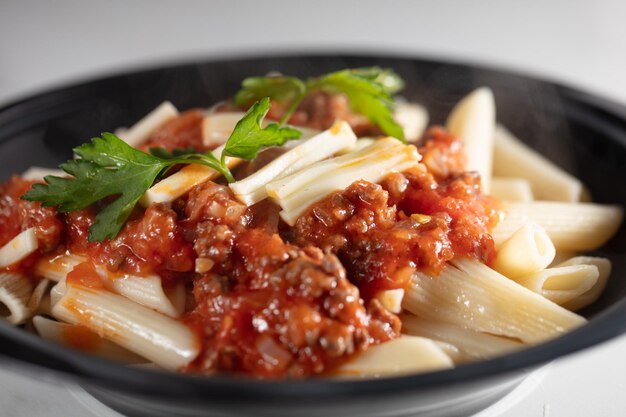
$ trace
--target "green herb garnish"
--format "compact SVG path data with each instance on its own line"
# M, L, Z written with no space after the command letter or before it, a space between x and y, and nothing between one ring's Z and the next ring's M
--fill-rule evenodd
M380 127L384 133L405 141L403 130L393 118L392 110L393 106L392 94L401 90L405 86L403 81L392 69L383 69L376 67L355 69L348 69L330 73L322 76L303 80L294 77L282 76L254 77L248 78L243 81L241 90L235 95L234 100L235 105L241 107L246 106L262 97L269 97L273 100L289 105L280 123L284 123L290 118L306 95L315 90L322 90L331 93L342 93L346 95L352 110L365 116L374 124Z
M244 116L240 119L225 145L222 155L222 162L226 156L237 157L248 160L253 160L261 149L272 146L279 146L290 140L299 139L302 133L298 130L289 126L281 127L282 124L272 123L263 128L261 126L262 122L270 108L270 98L264 97L253 105Z
M50 176L44 178L46 184L36 184L21 198L31 201L39 201L45 206L58 206L58 211L65 212L81 209L108 198L115 198L96 215L94 224L89 228L89 241L101 241L114 238L118 233L141 197L152 185L170 169L177 164L199 164L207 166L223 174L230 183L235 180L225 163L225 155L249 160L254 159L262 148L278 145L301 136L301 131L288 127L281 127L274 123L262 129L261 124L270 106L268 97L254 104L246 114L237 124L227 142L221 159L216 158L212 152L200 153L190 150L177 150L170 152L162 148L152 148L150 154L135 149L113 134L104 132L101 137L93 138L91 143L84 144L74 149L77 159L71 160L59 166L74 178Z

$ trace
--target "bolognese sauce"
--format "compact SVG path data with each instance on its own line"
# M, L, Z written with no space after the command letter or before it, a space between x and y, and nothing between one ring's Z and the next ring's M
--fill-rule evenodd
M399 336L401 324L397 316L383 307L375 297L380 291L407 287L415 269L437 274L446 262L459 255L489 262L495 249L489 232L499 217L495 203L480 194L480 180L474 173L464 173L460 141L439 127L426 133L420 148L424 162L408 172L389 174L379 185L360 180L310 206L292 228L279 220L277 206L266 200L249 208L237 201L227 186L207 180L173 203L160 203L135 210L116 238L99 242L88 242L88 228L93 224L97 206L60 215L56 210L18 199L33 183L14 177L0 188L0 244L6 243L26 227L35 227L43 251L60 253L68 249L89 259L68 276L68 281L89 280L90 285L99 282L93 264L106 266L109 270L142 275L157 273L167 283L185 283L192 300L182 319L198 336L202 346L200 355L183 370L190 372L239 372L261 377L300 377L328 372L352 355ZM344 97L322 93L310 95L291 118L294 124L326 129L339 116L349 121L360 133L376 131L366 119L350 113ZM165 124L151 135L144 147L159 146L169 150L190 147L203 150L201 131L202 113L194 109ZM269 115L279 119L282 110L276 106ZM253 162L240 169L256 170Z

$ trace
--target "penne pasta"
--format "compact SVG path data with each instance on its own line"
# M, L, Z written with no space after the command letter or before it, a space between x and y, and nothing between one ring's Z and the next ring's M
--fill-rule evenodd
M544 269L552 262L555 256L556 252L554 245L543 228L533 223L527 223L499 246L497 254L493 261L492 265L495 270L508 277L515 280L520 277L535 273Z
M490 334L473 331L457 325L436 321L426 320L411 314L404 314L401 318L404 333L411 335L429 338L439 342L443 342L453 347L457 352L454 359L455 363L464 363L475 360L487 359L495 357L523 348L525 346L518 341L496 336ZM451 351L447 347L446 351Z
M231 134L239 120L244 116L245 112L214 112L204 117L202 124L202 132L203 144L209 148L213 148L224 144Z
M44 311L48 310L44 300L47 296L51 281L47 279L41 279L34 288L27 305L29 310L34 314L36 314L43 310Z
M165 101L158 106L131 127L127 129L120 129L116 132L119 137L131 146L135 147L143 143L149 137L152 132L165 123L173 119L179 115L179 113L175 106L170 101Z
M420 272L416 273L404 299L403 307L411 313L428 320L436 320L457 325L476 331L518 339L525 343L537 343L557 336L585 323L585 319L563 308L507 278L483 264L469 260L459 260L454 262L454 266L446 266L439 276L432 277Z
M463 355L457 347L451 344L437 340L433 340L433 342L451 359L454 364L462 364L464 360Z
M597 283L599 276L598 268L594 265L571 265L545 269L516 279L517 282L529 289L560 305L564 304L587 292Z
M623 216L622 207L589 203L572 203L550 202L541 201L529 203L508 203L504 205L505 217L495 228L492 234L497 246L510 237L514 232L526 224L531 222L540 225L546 232L552 241L557 251L574 251L593 250L604 244L613 236L620 226Z
M342 366L338 369L336 375L342 377L376 377L395 376L412 373L432 371L453 368L453 362L436 343L429 339L405 335L398 338L370 348Z
M204 145L211 148L224 144L231 134L239 120L244 116L245 112L211 112L204 117L202 125L202 136ZM283 147L289 148L298 144L320 133L319 130L301 127L297 127L302 133L300 140L287 142ZM265 127L268 123L265 121L261 125Z
M77 324L73 324L63 323L40 316L34 316L33 321L34 327L39 336L45 339L64 346L91 354L103 358L126 364L132 364L145 362L144 358L121 347L112 342L102 338L87 328Z
M563 302L563 307L573 311L575 311L585 307L591 304L597 300L605 289L611 272L612 266L609 259L600 257L577 256L559 264L558 267L565 267L581 265L588 265L595 266L598 271L598 278L595 284L587 291L564 303Z
M163 288L161 279L158 275L138 276L127 274L118 274L112 273L102 266L96 268L103 281L104 286L109 290L145 306L172 317L179 317L184 310L185 300L184 289L182 283L176 285L167 291ZM35 265L35 273L39 276L58 282L64 281L68 274L79 264L88 261L85 257L70 254L57 256L50 258L44 258Z
M491 188L490 192L491 196L502 201L521 202L530 202L534 200L531 187L530 182L523 178L503 177L493 177L491 181Z
M167 292L163 288L161 278L155 275L140 277L129 275L125 275L121 277L109 278L105 285L108 289L140 304L171 317L180 317L184 309L185 303L184 286L181 284L177 285Z
M375 297L383 306L385 308L389 311L396 314L401 312L402 308L402 301L404 296L405 290L400 288L398 289L384 290L377 293Z
M106 133L74 149L76 158L60 165L74 174L34 167L0 185L0 305L5 320L63 346L136 366L210 375L223 372L268 379L332 375L342 378L374 378L448 369L458 364L495 357L559 336L586 323L586 318L572 312L593 303L605 288L612 265L608 259L574 255L604 245L618 230L624 213L621 207L580 201L590 197L581 183L497 126L494 95L488 87L476 88L451 110L446 128L434 127L424 134L429 115L425 108L415 103L395 103L393 96L405 85L392 69L369 67L342 70L305 79L279 74L245 79L235 97L201 112L196 109L182 114L167 100L128 129L118 129L119 137ZM147 141L159 148L146 153Z
M557 251L555 255L555 257L550 265L551 266L557 266L562 263L568 260L577 256L577 252L573 251Z
M34 228L28 228L20 233L14 238L4 245L0 250L0 268L5 268L18 262L19 262L37 250L39 245Z
M531 185L533 193L536 199L543 200L569 202L580 202L583 187L580 181L557 166L538 153L527 146L508 131L502 126L498 125L495 130L494 137L494 147L493 172L495 176L524 177Z
M395 107L393 116L396 122L402 127L405 138L409 141L416 141L422 136L428 124L429 115L427 110L419 104L406 102L398 102Z
M177 369L190 363L198 354L200 345L192 331L184 324L125 298L105 290L97 289L74 285L66 285L66 291L51 310L55 318L71 324L81 324L100 336L150 360L165 369Z
M464 98L454 107L449 116L446 125L449 132L463 139L466 161L466 171L477 171L481 177L481 188L484 193L489 194L492 173L493 143L495 124L495 101L492 91L488 88L483 87L475 90Z
M71 254L66 254L50 257L44 257L35 264L34 271L36 276L56 282L62 281L66 278L68 273L72 271L74 267L87 260L85 257Z
M59 169L44 168L40 167L31 167L24 171L21 175L22 178L29 181L43 181L45 176L54 176L62 177L70 175Z
M11 273L0 273L0 305L4 307L1 317L7 322L13 325L18 325L24 323L31 315L31 310L28 304L33 292L33 287L29 279L22 275Z

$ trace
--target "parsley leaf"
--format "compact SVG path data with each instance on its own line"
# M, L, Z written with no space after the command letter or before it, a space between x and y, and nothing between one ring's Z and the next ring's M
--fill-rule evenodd
M199 164L207 166L223 174L230 183L235 180L224 162L227 155L248 160L254 159L261 148L282 144L289 140L298 138L302 135L299 130L289 127L282 127L273 123L262 129L261 124L270 107L269 97L255 103L237 124L225 146L221 161L217 159L212 152L198 153L191 149L176 149L170 152L163 148L151 148L149 154L133 148L112 133L103 133L101 137L93 138L91 143L84 144L74 149L77 159L68 161L60 166L71 178L48 176L44 178L46 184L36 184L21 198L31 201L40 201L43 206L57 206L59 211L67 212L85 208L100 201L104 201L104 208L96 215L94 223L89 230L89 241L101 241L114 238L119 232L139 200L155 181L177 164Z
M319 77L302 80L294 77L282 76L254 77L248 78L243 81L241 90L235 95L234 102L236 106L243 107L249 105L253 101L266 96L283 103L290 102L285 114L281 120L280 124L284 124L291 116L305 96L311 92L319 89L334 93L342 93L346 95L352 110L365 116L374 124L380 127L385 134L395 137L404 142L405 140L403 130L394 119L392 111L394 102L392 96L404 87L404 81L393 70L376 67L355 68L333 72Z
M282 102L294 100L298 95L306 94L306 84L298 78L285 76L269 76L267 77L254 77L246 78L242 83L242 87L239 92L235 95L234 100L235 105L239 107L249 106L252 103L266 97L270 97L275 101Z
M388 95L392 95L397 93L402 90L405 86L404 80L399 75L389 68L385 69L378 67L365 67L346 71L351 71L356 76L367 79L380 85Z
M318 88L334 93L344 93L347 97L352 110L365 116L374 124L380 127L386 134L405 141L403 130L393 118L392 108L393 104L393 99L388 91L395 89L397 85L386 86L378 80L389 77L378 70L370 68L361 70L344 70L328 74L310 82L311 87Z
M298 139L301 135L300 131L291 127L282 127L278 124L272 123L263 128L260 126L270 107L270 99L266 97L254 104L237 124L231 135L226 143L222 157L222 161L226 155L236 157L248 160L254 159L259 151L263 148L273 146L280 146L289 140Z
M44 177L46 184L36 184L21 198L32 201L40 201L45 206L58 206L58 211L67 212L84 208L109 197L117 197L97 214L94 224L90 228L89 241L101 241L115 237L141 197L153 184L156 179L174 165L181 163L195 163L209 166L233 178L212 154L187 154L166 159L145 153L133 148L111 133L103 133L101 138L93 138L92 142L73 149L79 159L71 160L61 165L62 169L74 178L68 178L49 176Z

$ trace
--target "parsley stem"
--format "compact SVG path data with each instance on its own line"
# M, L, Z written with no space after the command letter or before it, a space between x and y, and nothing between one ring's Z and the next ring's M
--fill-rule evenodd
M292 102L286 112L280 120L278 125L282 126L287 123L290 118L296 110L301 102L308 93L308 89L306 89L300 93Z
M228 183L231 183L235 182L235 179L230 171L231 170L227 168L226 165L223 165L224 169L222 173L226 179Z

